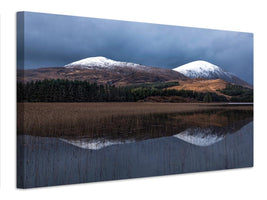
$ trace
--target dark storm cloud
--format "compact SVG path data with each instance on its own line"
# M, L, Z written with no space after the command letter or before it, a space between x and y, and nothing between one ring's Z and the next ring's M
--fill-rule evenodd
M192 61L199 60L205 60L221 67L225 70L232 72L249 83L253 83L253 35L249 33L244 33L225 31L221 31L173 26L108 20L45 14L31 13L26 12L25 15L25 68L33 68L57 66L63 66L71 62L88 57L95 56L104 56L111 59L138 63L153 66L165 68L173 68Z

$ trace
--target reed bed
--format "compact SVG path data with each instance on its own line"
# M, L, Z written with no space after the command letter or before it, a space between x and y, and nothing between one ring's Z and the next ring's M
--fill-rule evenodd
M248 112L248 116L252 115L253 106L240 106L223 107L218 104L188 103L145 103L141 102L135 103L128 103L123 103L17 103L18 118L17 123L17 133L21 134L50 137L81 137L85 136L96 137L137 137L144 138L146 133L153 137L157 137L162 133L172 134L187 127L188 123L204 126L208 124L213 124L219 126L224 126L230 120L225 116L218 116L218 114L210 115L191 115L184 119L182 115L175 115L171 116L167 114L207 111L210 110L242 110Z

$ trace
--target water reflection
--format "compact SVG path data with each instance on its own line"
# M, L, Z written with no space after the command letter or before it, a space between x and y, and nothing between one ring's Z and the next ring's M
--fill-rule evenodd
M227 133L227 132L220 133L221 129L217 127L211 127L203 128L200 127L196 128L190 128L185 130L178 134L172 136L174 137L182 140L189 143L199 146L208 146L218 142L224 139ZM121 145L131 143L138 142L138 140L131 139L127 140L123 139L119 140L120 139L112 140L103 138L95 139L88 138L70 139L64 139L60 138L60 140L67 143L83 149L97 150L108 147L114 145ZM217 130L218 132L215 131Z
M80 148L94 150L98 150L109 146L123 144L132 143L137 141L135 140L109 140L104 138L98 139L83 138L79 139L59 139L62 141Z
M214 133L212 128L191 128L173 136L175 137L191 144L193 144L199 146L209 146L214 144L224 139L226 134L224 135L220 134L220 135Z
M95 135L76 138L61 138L60 140L78 147L85 149L98 150L109 146L126 144L149 139L169 136L173 136L180 139L195 145L202 146L208 146L220 141L226 137L224 136L235 132L252 120L252 111L242 110L208 110L210 111L205 111L185 113L178 113L158 114L138 116L138 120L136 116L130 118L131 123L125 123L124 125L118 124L111 129L109 134L102 134L101 136ZM137 124L129 133L130 127L133 127L133 123ZM116 120L120 122L120 117ZM116 121L113 117L112 121ZM102 123L102 127L106 126ZM115 129L118 132L114 132ZM136 123L136 121L141 122Z
M143 123L139 122L140 128L137 135L119 133L108 137L60 138L37 137L25 135L18 137L18 169L23 171L18 178L18 186L27 188L45 186L121 179L163 175L224 169L244 167L253 166L253 117L251 111L242 111L238 113L234 111L216 110L218 111L194 113L174 114L159 116L153 116L154 121L149 121L155 125L160 125L160 121L165 127L160 126L156 128L153 126L143 127L148 121ZM170 132L162 132L163 129ZM146 134L147 129L151 131Z

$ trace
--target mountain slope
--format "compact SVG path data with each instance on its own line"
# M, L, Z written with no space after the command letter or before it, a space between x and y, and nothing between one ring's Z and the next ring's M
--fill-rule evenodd
M221 79L208 80L206 79L199 78L195 79L191 79L184 81L180 81L179 84L181 85L177 86L173 86L168 88L168 89L185 90L191 90L197 92L204 92L202 93L211 92L216 93L216 94L225 96L228 100L230 97L230 96L224 94L218 91L219 90L226 88L226 85L229 84L229 83Z
M104 57L91 57L85 59L74 62L64 66L65 67L57 67L43 68L27 70L18 70L18 80L28 82L26 81L31 81L47 79L63 79L87 81L91 82L95 82L99 84L111 84L123 86L127 85L160 82L186 80L190 79L178 72L174 72L173 70L169 69L165 69L153 67L132 63L115 61Z
M246 82L242 80L233 74L224 70L217 66L208 62L200 60L201 61L195 61L178 67L173 69L174 71L179 72L188 77L193 79L196 78L215 79L221 79L233 84L240 85L246 87L252 88L252 86Z

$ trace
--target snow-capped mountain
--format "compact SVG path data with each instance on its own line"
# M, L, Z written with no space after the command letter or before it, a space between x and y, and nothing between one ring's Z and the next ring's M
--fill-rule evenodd
M223 71L222 69L215 65L205 61L195 61L178 67L173 69L174 70L179 72L183 74L188 77L193 78L202 78L211 79L218 78L223 76L227 76L229 79L231 76L232 75L228 72Z
M87 58L77 61L73 62L64 66L67 68L70 68L79 67L87 69L103 68L122 67L129 67L136 68L145 67L139 64L127 62L122 62L113 60L100 56L97 57L91 57Z
M91 57L76 61L61 67L51 67L18 71L18 80L26 81L31 81L47 79L54 79L85 80L91 82L95 82L99 84L113 84L122 86L136 84L150 83L172 81L185 81L194 78L217 79L221 79L233 84L241 85L247 87L252 88L251 85L240 79L233 74L225 71L219 67L205 61L197 61L189 63L173 69L159 68L128 62L117 61L106 58L102 56L95 57Z
M18 72L18 80L26 81L31 81L47 79L61 79L78 80L83 81L85 80L93 83L104 84L111 84L123 86L135 84L139 84L161 82L186 80L190 79L178 72L168 69L153 67L143 65L129 62L124 62L112 60L104 57L98 56L100 57L91 57L76 61L66 65L63 67L54 67L34 69L26 70Z
M196 78L215 79L220 79L224 80L233 84L241 85L247 87L251 87L251 85L235 76L233 73L225 71L221 68L211 63L204 61L200 60L198 61L190 62L190 63L183 65L173 69L173 70L181 73L186 76L190 78Z
M87 58L65 65L64 67L73 71L74 72L81 69L86 71L91 70L91 74L95 77L94 81L97 82L102 81L102 83L108 83L122 85L134 84L138 84L148 82L163 82L173 80L187 80L188 78L179 72L173 73L173 70L147 66L139 64L128 62L124 62L112 60L101 56L96 57L91 57Z

